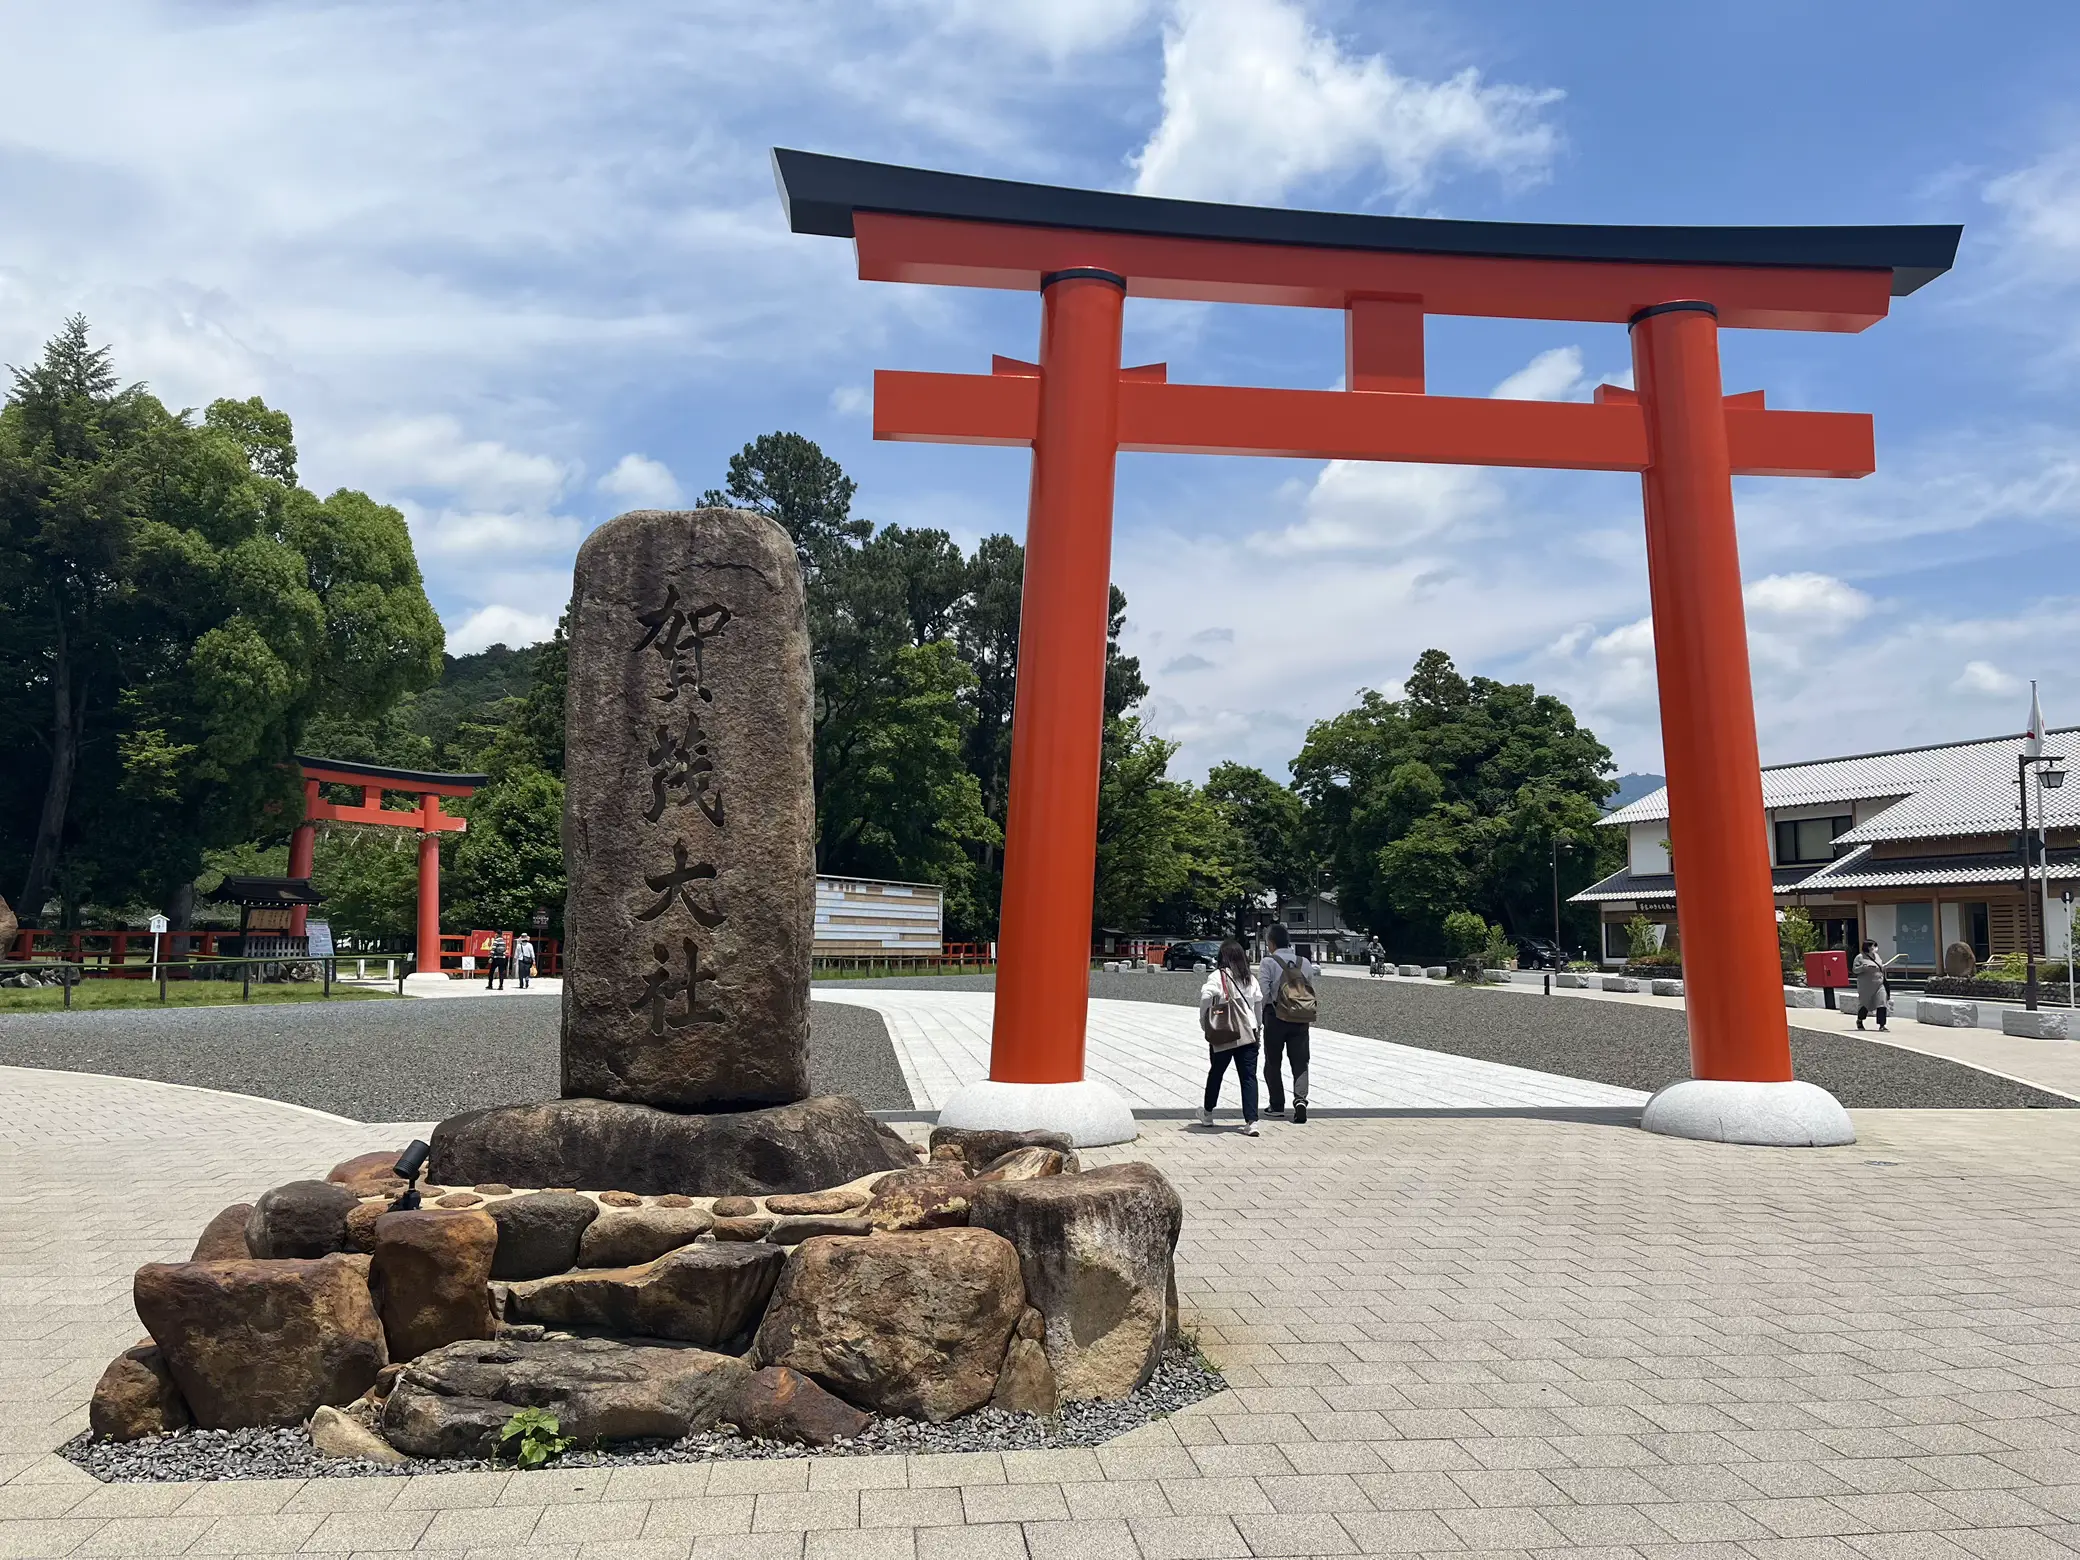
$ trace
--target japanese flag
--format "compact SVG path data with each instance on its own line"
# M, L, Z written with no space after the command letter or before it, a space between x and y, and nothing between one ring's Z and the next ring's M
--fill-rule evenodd
M2024 737L2023 750L2026 756L2034 759L2042 756L2045 725L2035 681L2032 681L2032 697L2027 728Z

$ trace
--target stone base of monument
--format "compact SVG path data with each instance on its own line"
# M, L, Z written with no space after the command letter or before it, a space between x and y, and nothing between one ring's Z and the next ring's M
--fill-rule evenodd
M940 1125L967 1130L1060 1132L1075 1147L1094 1147L1131 1141L1139 1135L1130 1107L1110 1088L1091 1080L1060 1083L1016 1083L985 1079L963 1086L944 1102L939 1113Z
M1840 1146L1855 1143L1855 1132L1847 1111L1825 1090L1803 1081L1759 1082L1689 1079L1667 1086L1651 1097L1644 1108L1640 1125L1646 1130L1670 1136L1738 1144L1795 1147Z
M140 1268L133 1292L150 1340L116 1358L96 1388L90 1413L93 1443L132 1442L185 1430L308 1426L320 1453L366 1459L478 1459L501 1455L500 1433L522 1407L548 1410L579 1445L734 1434L815 1446L856 1439L882 1418L945 1424L985 1407L1052 1416L1068 1403L1124 1399L1148 1383L1177 1333L1172 1263L1183 1207L1164 1176L1145 1163L1085 1170L1060 1134L934 1130L927 1164L911 1143L884 1150L900 1167L796 1192L640 1191L545 1180L455 1182L453 1166L536 1129L544 1165L585 1137L555 1136L576 1100L461 1117L441 1125L447 1165L415 1211L393 1211L396 1152L362 1155L318 1180L281 1185L212 1219L189 1261ZM704 1159L702 1174L789 1179L805 1161L761 1165L771 1134L740 1134L739 1156ZM827 1123L845 1121L849 1101L816 1100L783 1109ZM880 1153L889 1141L869 1121L867 1145Z
M808 1191L915 1164L915 1148L849 1096L820 1096L777 1106L721 1112L679 1112L603 1099L568 1098L468 1112L441 1121L432 1137L428 1175L447 1182L610 1188L641 1194L757 1195Z

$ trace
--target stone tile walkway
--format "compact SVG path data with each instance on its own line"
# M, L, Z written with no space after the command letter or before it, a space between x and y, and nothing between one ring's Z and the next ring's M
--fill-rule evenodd
M1692 1143L1578 1122L1472 1117L1271 1123L1261 1139L1166 1124L1099 1158L1149 1157L1177 1182L1189 1209L1178 1274L1186 1317L1234 1389L1110 1445L1086 1450L381 1479L101 1486L46 1451L77 1428L99 1363L138 1334L126 1302L131 1267L180 1254L218 1206L400 1135L243 1098L79 1075L0 1070L0 1557L400 1553L578 1560L1214 1560L1245 1556L1594 1554L1600 1560L2050 1560L2080 1546L2080 1112L1859 1113L1859 1144L1843 1150L1771 1151Z
M1639 1091L1316 1028L1312 1032L1311 1105L1324 1108L1471 1109L1637 1107L1648 1097ZM873 1008L884 1020L912 1097L924 1109L937 1109L960 1086L987 1076L994 995L988 992L849 988L832 982L815 988L815 999ZM1200 1103L1208 1056L1194 1008L1092 998L1087 1036L1086 1075L1111 1086L1136 1109L1195 1109ZM1229 1080L1222 1103L1230 1113L1240 1113L1237 1086Z

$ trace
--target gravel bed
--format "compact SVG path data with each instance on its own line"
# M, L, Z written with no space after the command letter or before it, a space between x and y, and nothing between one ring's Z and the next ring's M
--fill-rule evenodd
M1225 1380L1202 1356L1172 1347L1147 1385L1122 1401L1071 1403L1055 1419L986 1408L941 1425L894 1417L877 1420L861 1437L821 1449L721 1433L701 1433L674 1443L633 1443L614 1451L569 1452L549 1466L559 1469L604 1468L688 1462L860 1455L1025 1450L1098 1445L1226 1389ZM511 1468L512 1464L485 1460L424 1460L401 1465L321 1457L301 1429L189 1430L130 1443L95 1442L85 1433L59 1448L59 1454L104 1482L160 1482L416 1475Z
M295 1103L362 1122L431 1121L465 1110L558 1096L561 1087L558 1039L560 1005L554 998L495 996L253 1007L106 1010L8 1015L0 1020L0 1065L110 1074L218 1089ZM848 1005L811 1002L811 1082L819 1092L852 1094L870 1109L908 1110L914 1106L879 1014Z
M1453 985L1324 977L1318 991L1321 1027L1425 1049L1523 1067L1648 1092L1690 1075L1686 1019L1681 1011L1637 1004L1481 990ZM1791 1046L1795 1076L1823 1087L1851 1109L2072 1108L2074 1100L1967 1066L1847 1035L1792 1027ZM1193 1006L1203 977L1184 973L1096 974L1091 976L1091 996ZM994 989L992 975L899 978L873 984L922 989Z

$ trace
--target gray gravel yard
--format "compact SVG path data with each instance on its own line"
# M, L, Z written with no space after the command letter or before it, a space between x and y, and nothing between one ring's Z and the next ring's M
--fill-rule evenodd
M1681 1013L1636 1004L1486 991L1450 985L1324 978L1318 994L1323 1028L1649 1092L1689 1075L1686 1021ZM1791 1029L1795 1075L1825 1088L1849 1108L2064 1108L2075 1101L1949 1061L1832 1033ZM1182 973L1100 974L1091 976L1091 996L1193 1006L1203 977ZM994 976L976 975L882 981L874 984L936 989L991 989Z
M362 1121L431 1121L462 1110L555 1097L560 1091L557 1000L495 996L422 1000L37 1013L0 1016L0 1065L113 1074L217 1089L281 1100ZM854 1094L872 1109L908 1110L913 1105L882 1021L870 1010L836 1004L811 1003L811 1076L817 1091Z

